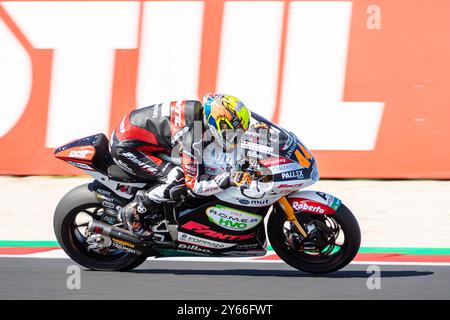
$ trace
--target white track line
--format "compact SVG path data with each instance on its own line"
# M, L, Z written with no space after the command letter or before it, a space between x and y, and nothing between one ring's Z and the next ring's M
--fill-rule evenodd
M415 266L450 266L450 263L440 262L398 262L378 261L354 261L349 264L362 265L394 265Z
M277 263L275 264L285 263L281 260L256 260L250 257L234 258L200 257L181 257L159 258L150 257L146 260L153 261L151 260L168 261L201 262L220 262L225 263L229 262L244 263ZM354 261L349 264L356 265L383 265L406 266L444 266L449 267L450 263L436 262L399 262L377 261ZM62 249L23 255L0 255L0 258L4 257L7 258L28 258L51 259L70 259Z

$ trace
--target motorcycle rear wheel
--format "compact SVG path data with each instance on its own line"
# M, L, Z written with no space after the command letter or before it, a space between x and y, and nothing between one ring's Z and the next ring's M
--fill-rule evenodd
M314 254L299 250L291 246L286 236L285 229L285 224L288 223L286 216L280 207L276 207L269 217L267 230L269 240L276 254L285 262L298 270L310 273L321 274L333 272L343 268L351 262L356 255L359 249L361 240L361 235L359 225L356 219L350 210L343 204L342 204L336 212L325 218L332 219L338 225L345 238L343 243L338 249L333 252L329 251L328 255L323 255L319 252ZM302 220L301 216L308 213L298 212L295 214L300 223ZM315 217L320 218L313 214L309 217Z
M81 213L88 215L97 220L101 219L101 212L102 208L96 199L94 193L89 190L88 183L77 187L68 192L60 201L57 206L55 211L53 224L56 237L58 242L67 255L77 263L89 269L101 271L128 271L135 268L146 261L147 256L143 255L137 255L117 250L109 254L102 254L87 250L87 246L86 239L79 230L82 225L77 224L77 216Z

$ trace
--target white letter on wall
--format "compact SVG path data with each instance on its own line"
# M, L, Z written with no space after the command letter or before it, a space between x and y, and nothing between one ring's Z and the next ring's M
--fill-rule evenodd
M16 22L35 48L54 49L52 77L46 145L51 148L73 139L101 132L107 133L108 129L112 90L114 58L114 50L136 48L137 44L137 32L139 12L139 3L134 1L126 2L8 2L3 4L6 9Z
M0 114L0 137L6 134L17 122L25 110L27 105L31 89L32 77L32 67L30 58L27 52L9 29L5 23L0 18Z
M144 9L139 64L137 92L137 99L138 107L146 106L151 104L174 100L196 99L197 95L202 31L203 9L203 1L182 1L154 2L145 2Z
M283 11L283 2L258 2L252 1L250 2L225 2L225 8L221 42L220 59L218 71L217 88L218 92L234 95L245 103L250 109L270 119L272 116L276 98L281 34Z
M281 124L296 133L310 149L335 150L372 150L375 145L384 105L382 102L343 102L348 41L351 17L351 2L328 2L291 2L287 40L280 119Z

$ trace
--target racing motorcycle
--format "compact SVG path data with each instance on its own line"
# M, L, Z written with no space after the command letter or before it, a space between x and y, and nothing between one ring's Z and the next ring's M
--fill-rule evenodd
M91 182L72 189L58 203L54 217L54 230L58 241L64 251L76 262L90 269L126 271L137 267L149 257L195 256L200 257L253 257L264 256L268 249L268 239L274 251L284 262L301 271L312 273L327 273L339 270L351 262L359 250L361 237L358 223L351 211L337 198L324 192L305 190L299 190L316 182L319 177L313 156L293 133L271 124L278 133L277 141L282 141L276 153L269 147L262 148L260 144L253 143L258 139L258 132L249 132L242 144L248 152L240 170L250 173L254 180L248 185L233 187L211 197L187 197L176 203L165 203L161 205L161 214L143 216L143 225L154 234L151 238L143 238L128 229L120 210L134 199L137 191L150 188L155 182L140 180L124 171L114 163L109 151L108 138L103 134L97 134L71 142L56 149L54 156L84 171L95 179ZM213 166L206 169L213 173L222 169ZM177 164L176 159L167 158ZM261 122L267 121L260 117ZM249 161L248 155L253 156Z

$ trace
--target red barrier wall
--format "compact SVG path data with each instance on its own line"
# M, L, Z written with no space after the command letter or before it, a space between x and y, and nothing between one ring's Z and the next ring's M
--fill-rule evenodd
M324 147L316 147L314 136L305 142L317 157L322 177L357 178L427 178L450 179L450 40L449 2L445 0L428 1L422 0L378 0L380 29L368 28L368 19L374 19L374 11L369 8L373 1L360 0L351 2L337 1L345 4L334 22L345 21L346 13L350 14L344 69L343 103L358 102L376 102L380 104L380 121L375 123L373 144L367 143L361 147L343 147L331 141ZM55 121L49 115L52 93L58 90L55 84L56 48L45 47L46 39L32 30L31 20L27 16L27 3L19 1L0 1L0 44L2 35L12 43L11 50L2 55L8 59L14 56L18 42L30 60L30 70L23 76L30 79L30 87L16 94L28 97L16 116L9 116L0 123L0 164L0 174L81 174L79 170L53 158L53 147L47 141L58 141L58 135L49 138L49 121ZM234 23L242 24L242 28L248 28L247 22L240 19L233 20L233 14L242 9L228 4L240 1L206 0L202 1L182 1L187 3L200 2L200 6L193 5L192 16L198 15L201 20L199 37L192 40L198 47L198 71L195 96L200 97L205 93L232 86L227 84L226 69L234 67L227 58L224 43L239 36L224 37ZM303 118L306 106L290 107L287 86L295 86L287 77L293 67L292 44L295 39L295 23L304 8L295 6L303 1L274 1L279 4L277 14L266 10L268 15L273 14L273 25L279 30L273 43L268 43L268 49L276 45L273 56L275 69L273 77L273 99L270 103L272 120L283 122L283 116L299 119L299 128L290 128L302 138L302 121L310 128L327 120L325 111L320 119ZM115 48L111 74L110 99L105 132L107 136L126 111L140 104L136 92L144 57L140 54L143 39L152 26L151 13L156 7L149 6L149 17L143 13L148 2L130 2L136 5L130 8L130 19L136 19L135 44ZM332 137L347 126L346 121L338 119L343 124L333 123L333 127L316 127L320 134ZM3 97L0 90L1 111L11 107L9 101L15 97L6 86ZM255 16L248 15L249 22L258 21L257 9L268 1L251 1L255 7ZM319 1L333 18L333 1ZM258 82L266 74L246 75L244 69L243 76ZM10 70L8 75L0 75L0 83L9 83L4 79L16 77ZM119 1L90 1L91 4L113 5ZM354 138L366 134L363 128L353 131ZM66 126L82 125L78 117ZM257 94L247 96L247 100L257 101ZM251 109L260 107L248 103L242 98ZM299 88L298 95L301 102L303 93ZM87 2L60 1L83 4ZM180 46L179 53L183 54L184 47ZM154 50L158 50L158 43L154 43ZM171 15L171 9L163 14ZM364 120L355 116L355 121ZM321 32L311 28L311 32ZM86 118L90 114L80 114ZM176 18L183 14L178 12Z

